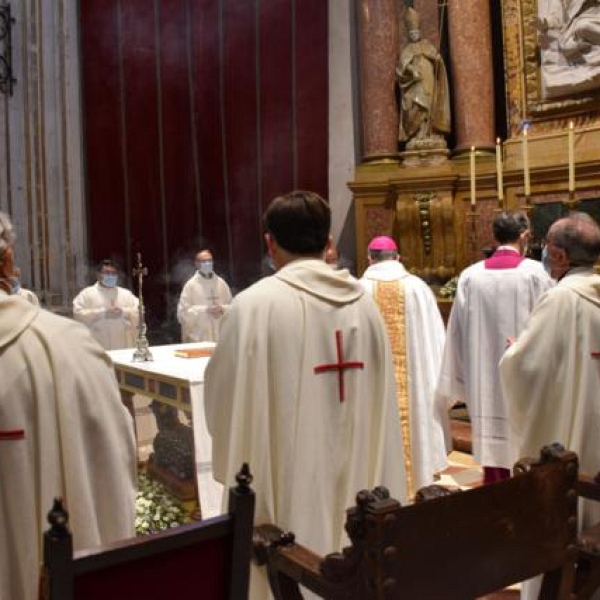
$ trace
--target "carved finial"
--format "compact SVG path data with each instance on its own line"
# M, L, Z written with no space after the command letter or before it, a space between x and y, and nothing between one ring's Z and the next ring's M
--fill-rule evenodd
M372 494L379 500L386 500L390 498L390 494L388 489L384 486L377 486L372 490Z
M565 450L564 446L559 443L552 443L552 444L545 446L541 449L540 456L540 460L543 462L547 462L556 460L560 460L561 456Z
M243 493L247 493L251 491L250 486L253 480L253 477L250 471L248 463L243 463L240 471L236 475L236 481L238 486L236 491Z
M66 537L69 533L67 525L68 523L69 514L64 507L62 498L57 496L54 500L52 509L47 513L47 519L51 527L51 535L54 537Z

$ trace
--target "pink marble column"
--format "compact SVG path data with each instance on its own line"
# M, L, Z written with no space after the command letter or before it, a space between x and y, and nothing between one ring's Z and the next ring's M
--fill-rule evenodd
M358 0L358 12L359 66L360 96L363 147L362 156L365 161L389 157L397 158L398 136L398 112L395 96L395 70L399 55L398 0Z
M478 0L448 0L448 18L450 49L453 78L454 106L454 122L456 129L456 150L463 151L473 146L477 148L488 147L493 148L495 142L494 133L494 97L490 13L489 2Z

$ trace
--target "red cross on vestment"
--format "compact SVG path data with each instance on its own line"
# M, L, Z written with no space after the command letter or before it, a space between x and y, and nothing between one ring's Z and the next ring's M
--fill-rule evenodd
M341 404L344 400L344 370L355 368L364 368L364 362L354 361L344 361L343 352L343 338L341 330L336 330L335 334L336 336L337 363L324 364L314 367L314 373L317 374L330 371L338 371L339 392L340 402Z
M13 429L9 430L0 430L0 441L8 441L24 439L25 435L24 430L20 429Z

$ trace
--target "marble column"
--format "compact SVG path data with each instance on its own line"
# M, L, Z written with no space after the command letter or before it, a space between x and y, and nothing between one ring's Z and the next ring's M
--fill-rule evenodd
M448 18L450 49L453 78L454 108L454 122L456 138L456 151L465 151L473 145L477 148L494 147L494 95L491 28L489 3L478 0L448 0Z
M398 112L395 95L395 73L399 52L399 25L398 21L399 5L398 0L358 0L358 31L360 102L362 133L362 161L390 158L397 158L398 132Z

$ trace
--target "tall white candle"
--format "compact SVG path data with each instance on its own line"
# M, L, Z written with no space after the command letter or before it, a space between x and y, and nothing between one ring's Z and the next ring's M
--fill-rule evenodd
M574 151L574 125L572 120L569 124L568 137L568 172L569 176L568 183L568 188L569 192L573 192L575 189L575 174Z
M472 145L470 153L470 199L471 207L475 209L476 201L476 190L475 157L475 147Z
M503 172L502 149L501 142L500 138L496 138L496 159L497 181L498 199L503 201Z
M527 129L525 126L523 130L522 147L523 160L524 178L524 186L525 196L530 196L530 180L529 165L528 150L527 133Z

